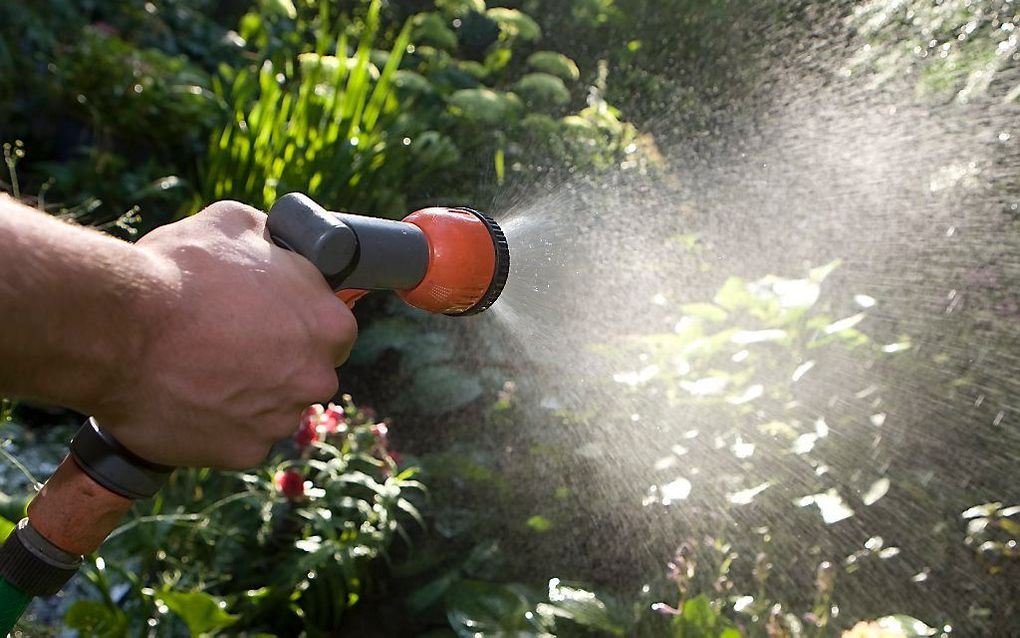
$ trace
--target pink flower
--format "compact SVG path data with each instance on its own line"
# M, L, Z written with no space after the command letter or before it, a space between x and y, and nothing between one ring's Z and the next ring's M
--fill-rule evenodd
M346 425L346 417L341 407L331 404L325 410L319 418L319 430L326 434L331 434L336 432Z
M280 470L274 476L274 484L279 491L286 497L291 500L298 500L302 498L304 494L304 476L297 468L290 468L286 470Z
M651 605L651 610L658 613L666 615L680 615L681 612L677 609L665 603L659 602Z
M119 29L108 23L101 21L97 21L92 24L93 28L102 33L109 36L115 36L120 34Z
M299 447L304 448L310 445L318 439L317 424L316 422L308 421L303 420L301 425L293 437Z
M390 445L390 427L384 422L378 423L371 427L372 436L375 437L375 444L374 448L375 456L382 458L387 452L387 446Z
M325 411L321 405L315 404L306 409L302 414L300 424L298 429L293 436L295 441L299 447L304 448L310 445L320 438L318 431Z

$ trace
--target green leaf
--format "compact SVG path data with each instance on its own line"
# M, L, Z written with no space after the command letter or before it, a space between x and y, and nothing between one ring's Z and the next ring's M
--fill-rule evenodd
M484 13L486 6L484 0L436 0L435 4L437 7L454 15L461 15L473 11L479 13Z
M402 401L424 414L432 416L444 414L461 408L473 402L483 394L483 388L476 375L451 365L438 365L428 368L422 368L415 376L403 397Z
M545 517L540 515L533 515L526 522L526 526L535 532L541 533L549 531L553 525L551 521Z
M484 66L487 71L491 73L497 72L505 68L512 58L512 51L508 48L497 47L487 54L484 60Z
M412 347L417 338L421 335L421 330L409 319L402 317L389 317L372 322L370 326L359 333L357 342L351 354L350 361L357 365L368 365L373 363L388 350L392 349L399 350Z
M552 74L539 72L526 74L515 84L515 90L523 96L530 103L541 105L563 105L570 101L570 93L562 79Z
M198 635L215 632L230 626L237 622L239 616L227 613L226 604L222 599L200 591L190 592L177 592L170 590L164 590L158 593L158 598L164 602L169 609L184 621L192 635Z
M519 37L525 40L537 40L541 35L541 30L537 22L529 16L518 10L500 7L488 9L486 15L497 23L505 34L511 37Z
M976 505L962 512L961 517L965 519L980 517L989 517L996 513L1002 506L1002 502L992 502L979 505Z
M520 99L511 93L501 93L485 88L463 89L454 92L449 99L449 103L454 113L481 124L494 125L503 124L518 112Z
M530 610L529 600L515 588L478 581L461 581L451 587L447 595L447 619L457 635L463 638L473 638L477 636L504 636L523 635L531 627L525 614Z
M415 590L407 597L406 602L409 609L418 614L423 613L443 598L459 577L457 571L453 571L437 578L423 586Z
M505 149L501 147L496 150L494 157L494 168L498 184L503 184L505 180Z
M716 294L713 301L716 304L727 310L734 310L747 307L754 304L754 300L753 295L749 292L745 280L739 277L730 276Z
M447 26L447 21L440 15L436 13L422 13L414 16L413 21L414 28L412 34L413 39L417 43L429 44L448 51L457 49L458 41L456 33Z
M0 542L3 542L10 534L16 528L16 524L7 519L3 517L0 517Z
M710 600L704 595L700 595L684 602L681 614L674 618L675 638L738 638L740 634L734 627L728 618L722 615L713 608Z
M612 618L605 603L593 592L582 589L561 584L559 579L551 579L549 583L549 603L541 603L536 609L540 615L564 618L584 627L613 635L620 636L624 635L624 628Z
M577 81L580 76L579 70L575 62L567 56L555 51L538 51L527 58L527 64L538 71L554 75L566 81Z
M809 272L809 279L816 283L820 283L824 280L841 265L842 262L839 258L829 263L812 269Z
M72 604L65 614L64 619L65 624L70 628L78 631L83 638L91 637L116 638L127 635L128 623L126 615L119 609L97 601L82 600Z
M898 614L877 619L876 622L882 629L890 632L902 634L906 638L915 638L931 636L936 633L936 629L927 625L919 620L908 615Z
M263 12L270 15L281 15L293 20L297 18L297 12L292 0L263 0L261 4Z
M710 602L707 597L703 595L698 596L689 600L684 603L681 618L693 627L705 628L707 629L713 627L719 616L712 608Z
M399 498L397 501L397 507L401 510L408 514L424 529L427 527L422 515L416 507L404 498Z
M1001 528L1014 537L1020 537L1020 523L1004 518L1000 518L997 522Z
M457 61L455 65L458 70L477 80L482 80L488 75L489 71L482 63L472 60Z
M0 492L0 516L12 521L18 521L27 515L27 506L31 499L29 495L11 496Z
M394 85L399 89L411 93L426 95L434 93L435 89L430 81L420 74L413 71L405 70L397 70L394 75Z

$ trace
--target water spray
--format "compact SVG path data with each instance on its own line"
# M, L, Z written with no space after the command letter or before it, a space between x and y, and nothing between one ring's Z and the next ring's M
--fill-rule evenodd
M499 298L509 274L510 255L506 239L498 224L487 215L469 208L434 207L420 210L399 221L326 211L305 195L293 193L280 198L271 209L267 225L273 242L308 259L322 274L336 294L349 305L371 290L393 290L408 304L429 312L454 316L474 315L487 309ZM8 633L33 597L55 595L77 571L84 557L97 549L136 501L156 495L174 469L145 460L127 450L90 417L71 442L70 452L28 506L28 515L0 548L0 635Z

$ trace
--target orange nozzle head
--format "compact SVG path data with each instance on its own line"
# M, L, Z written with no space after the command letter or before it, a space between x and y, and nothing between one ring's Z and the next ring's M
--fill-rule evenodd
M450 315L467 315L479 313L493 304L503 290L509 271L509 249L502 231L495 221L482 213L468 208L435 207L419 210L402 220L419 227L426 237L429 247L428 265L423 280L414 288L396 293L406 302L423 310Z

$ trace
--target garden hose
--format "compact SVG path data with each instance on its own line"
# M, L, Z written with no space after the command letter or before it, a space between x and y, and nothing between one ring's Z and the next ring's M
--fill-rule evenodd
M24 612L33 596L19 589L4 579L0 577L0 635L7 635Z
M495 221L474 209L437 207L420 210L399 221L328 212L303 194L289 193L271 207L267 227L275 244L306 257L323 275L336 294L349 304L371 290L394 290L407 304L434 313L458 316L477 314L492 305L503 290L509 271L509 251L505 237ZM0 548L0 636L9 632L33 596L54 595L77 570L84 556L96 550L137 500L152 497L175 469L144 460L125 448L90 418L73 438L69 454L29 504L28 515Z

